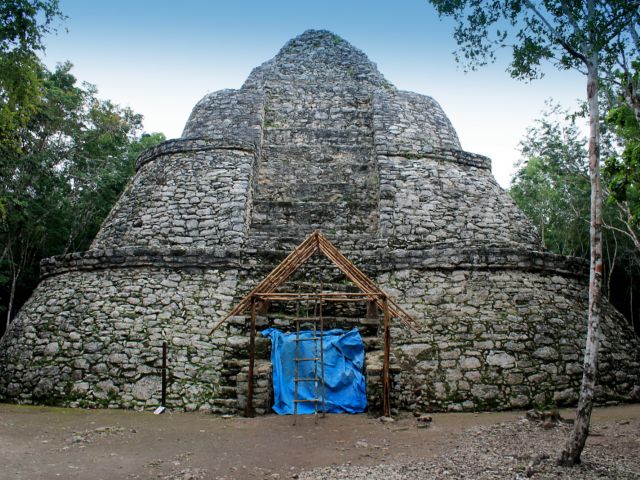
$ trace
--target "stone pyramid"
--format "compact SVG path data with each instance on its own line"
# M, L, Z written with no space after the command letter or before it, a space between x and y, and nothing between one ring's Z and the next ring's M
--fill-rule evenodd
M310 30L288 42L273 59L256 68L240 89L209 93L195 106L182 135L140 155L135 176L105 221L90 250L43 261L41 283L0 342L0 399L65 405L146 408L158 405L160 394L160 353L163 340L169 342L169 407L233 414L242 410L246 381L248 335L245 320L238 318L208 337L210 327L313 229L321 229L336 245L422 324L419 333L393 326L392 402L397 409L462 410L524 408L534 405L569 405L577 399L587 312L586 266L580 260L543 253L533 227L492 177L490 159L463 151L453 126L435 99L394 88L360 50L333 33ZM640 399L640 344L622 316L605 304L599 398L601 402ZM380 328L357 309L335 311L335 323L360 328L367 345L367 378L372 410L379 386ZM261 411L268 411L271 390L268 346L263 341L255 393ZM261 325L279 325L286 329L290 306L272 306L260 319ZM306 288L314 268L294 281L290 288ZM327 287L343 289L338 273L329 271ZM317 263L315 272L328 267Z

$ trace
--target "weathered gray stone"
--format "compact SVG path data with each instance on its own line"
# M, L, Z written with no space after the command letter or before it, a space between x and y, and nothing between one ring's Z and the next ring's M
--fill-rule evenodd
M492 353L487 356L486 361L489 365L498 366L502 368L507 368L513 366L515 363L515 358L507 353L502 352L498 353Z
M93 393L94 397L99 400L106 400L116 395L118 391L117 387L114 384L112 380L107 380L96 383Z
M587 302L584 261L543 253L534 228L492 177L488 158L462 151L455 130L437 102L428 96L396 90L359 49L327 31L310 31L290 41L274 58L255 69L240 89L209 93L195 107L180 139L169 140L141 154L136 174L104 223L89 251L42 260L42 281L0 342L0 400L109 407L146 408L158 405L163 341L168 341L169 380L167 404L172 408L236 415L246 404L249 335L246 316L233 317L210 337L211 327L313 229L320 228L336 245L417 320L417 332L392 321L392 406L413 411L524 408L533 405L573 403L580 382ZM603 343L600 402L632 400L640 396L640 344L622 317L604 301L603 306ZM359 305L333 306L330 314L342 328L357 327L366 339L367 394L371 411L380 408L383 330ZM282 289L306 291L321 278L326 289L349 291L342 273L321 258L313 257ZM258 337L254 398L257 412L270 411L271 373L269 345ZM258 330L272 324L291 331L295 307L276 304L258 318Z
M46 346L44 353L48 356L53 356L57 354L60 350L60 347L58 343L51 343Z
M460 360L460 364L461 368L469 370L478 368L482 365L479 359L475 357L464 357Z
M491 385L474 385L471 390L473 396L478 399L484 401L493 400L499 397L500 393L499 389L495 386Z
M134 398L138 400L143 400L145 401L151 399L155 395L160 395L161 391L161 379L158 377L146 376L136 382L133 387L132 392Z
M550 347L541 347L534 351L532 355L535 357L545 360L553 360L558 358L558 352L554 348Z

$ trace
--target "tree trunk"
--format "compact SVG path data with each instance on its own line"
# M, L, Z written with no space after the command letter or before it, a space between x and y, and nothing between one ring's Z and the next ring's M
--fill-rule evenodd
M582 383L573 431L558 461L560 465L570 466L580 463L580 459L589 431L589 427L594 398L597 373L597 358L599 346L600 328L600 305L603 267L602 254L602 212L601 208L602 198L599 170L599 114L598 91L598 54L592 51L588 58L587 94L589 114L589 163L591 186L590 259L589 299L588 326L584 362Z
M607 299L611 302L611 285L612 275L614 271L617 257L617 252L618 248L617 239L614 233L612 236L614 243L614 247L613 258L609 260L610 265L608 274L607 283Z
M8 328L10 323L13 309L13 305L15 297L15 294L17 279L20 273L20 269L16 271L12 271L12 278L10 290L9 301L7 309L6 322L6 328Z

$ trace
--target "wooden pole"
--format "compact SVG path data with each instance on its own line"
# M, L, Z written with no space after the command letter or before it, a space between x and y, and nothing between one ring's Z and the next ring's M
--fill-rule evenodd
M249 356L248 386L247 395L246 416L251 418L254 414L253 405L253 387L255 355L255 345L256 323L256 298L252 296L251 301L251 312L250 333Z
M280 264L252 290L222 319L210 330L209 335L211 335L230 317L241 314L249 308L251 299L254 294L260 292L273 292L280 285L288 279L305 261L317 251L317 244L315 241L315 232L301 244Z
M391 417L390 398L390 377L389 373L390 353L390 318L387 298L383 298L384 322L384 352L383 375L383 415L387 417Z
M322 388L322 417L325 418L326 416L325 388L325 380L324 357L324 339L323 341L324 333L324 327L323 314L322 305L323 307L322 299L320 299L319 307L320 329L320 352L321 366ZM321 282L321 290L323 288Z
M230 317L244 313L250 307L251 299L257 295L261 295L264 299L275 300L286 300L282 294L269 297L269 293L274 293L299 267L318 251L325 255L340 270L361 290L363 295L374 301L382 308L382 302L381 297L386 295L373 282L341 253L320 231L316 230L310 235L293 251L266 277L246 295L242 299L227 315L216 323L208 334L211 335ZM406 326L419 332L419 326L415 320L391 299L387 297L388 305L388 310L391 317L397 318ZM325 301L356 301L354 300L339 300L326 297Z
M163 340L162 349L162 367L161 371L162 375L162 382L161 403L161 407L166 407L167 380L167 357L168 349L167 342Z

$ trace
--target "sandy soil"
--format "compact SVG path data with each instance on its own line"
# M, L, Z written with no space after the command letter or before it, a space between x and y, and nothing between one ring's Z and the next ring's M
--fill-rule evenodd
M392 463L437 462L451 451L464 449L472 434L480 434L484 426L523 424L523 412L467 414L435 414L429 428L418 428L416 419L408 416L388 424L364 415L330 415L315 423L313 417L300 417L296 426L292 426L292 418L272 415L253 419L239 418L220 418L204 414L166 413L162 415L118 410L85 410L0 404L0 479L150 479L174 479L297 478L302 471L340 465L366 467ZM640 404L596 409L593 419L596 436L589 438L588 447L605 445L620 454L619 425L625 425L631 455L640 456ZM541 427L536 427L539 435L546 435ZM563 417L570 417L573 412L563 411Z

